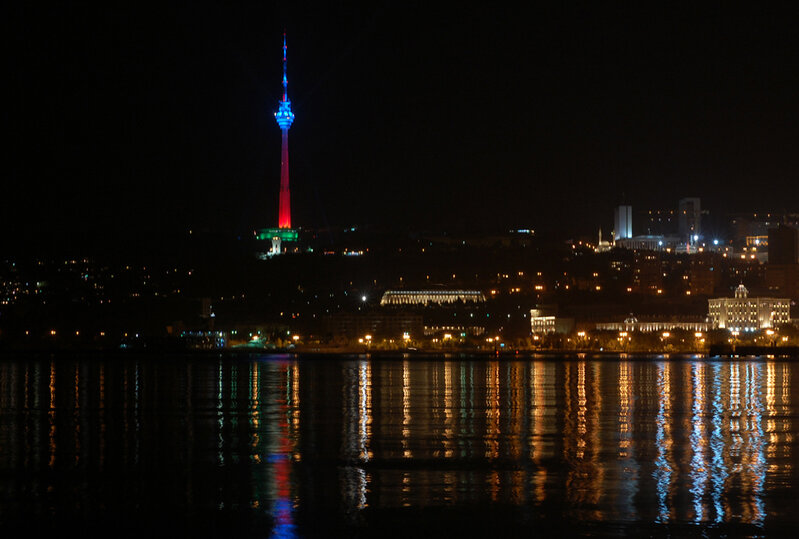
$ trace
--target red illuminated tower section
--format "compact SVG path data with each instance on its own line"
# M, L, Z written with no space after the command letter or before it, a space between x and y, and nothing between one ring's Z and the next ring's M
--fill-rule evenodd
M282 132L281 171L281 178L279 198L279 211L278 228L291 228L290 203L289 172L288 149L288 129L284 128Z
M281 175L279 199L279 206L278 227L281 229L291 229L289 173L288 142L288 132L294 120L294 114L291 110L291 103L287 96L287 81L286 66L287 62L286 55L287 49L285 32L283 38L283 92L282 99L279 104L279 108L275 115L276 120L281 129L282 135L281 166Z

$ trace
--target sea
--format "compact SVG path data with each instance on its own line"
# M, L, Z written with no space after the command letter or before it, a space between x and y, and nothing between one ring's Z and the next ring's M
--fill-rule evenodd
M110 353L3 354L0 358L0 527L8 537L98 533L110 537L512 537L633 536L637 537L792 536L799 527L799 362L767 356L729 359L690 356L538 356L501 358L448 355L252 355Z

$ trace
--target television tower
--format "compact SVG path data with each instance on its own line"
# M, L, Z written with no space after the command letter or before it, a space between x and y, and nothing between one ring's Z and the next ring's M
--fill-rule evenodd
M289 175L288 142L288 132L294 120L295 116L291 109L291 103L287 96L287 57L286 35L284 31L283 38L283 80L282 78L283 92L282 99L279 104L279 110L274 114L282 133L281 166L279 201L279 210L278 227L282 229L291 229L290 202Z
M283 37L283 93L278 110L274 115L282 133L281 169L279 199L278 227L262 229L254 231L256 240L271 241L271 248L268 252L259 254L260 257L264 258L280 254L284 252L282 244L285 242L296 243L298 239L298 231L291 228L289 175L288 142L288 132L294 120L295 116L291 109L291 104L287 94L287 66L286 55L287 49L285 31Z

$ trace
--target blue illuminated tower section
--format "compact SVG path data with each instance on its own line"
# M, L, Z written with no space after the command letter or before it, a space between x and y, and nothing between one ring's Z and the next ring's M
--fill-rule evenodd
M282 78L283 92L282 99L279 104L279 110L274 114L282 133L281 170L281 177L279 197L279 212L278 227L281 229L291 229L290 202L289 173L288 142L288 132L294 120L295 116L291 109L291 103L287 96L287 63L286 54L287 50L286 41L286 35L284 32L283 37L283 80Z

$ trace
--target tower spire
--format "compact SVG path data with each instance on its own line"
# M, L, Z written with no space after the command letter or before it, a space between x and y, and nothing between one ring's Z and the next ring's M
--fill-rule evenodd
M287 101L287 55L286 34L284 30L283 37L283 77L282 81L283 87L283 101Z
M289 129L294 119L294 115L291 109L291 104L287 94L287 55L286 34L284 31L283 36L283 76L282 80L283 92L282 98L279 104L279 108L275 115L276 120L281 129Z

